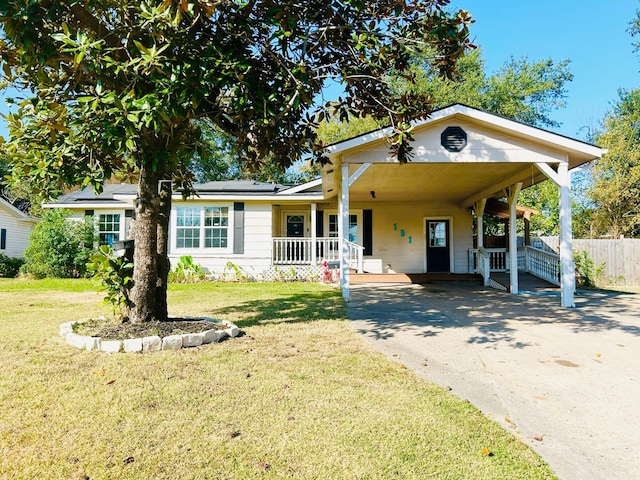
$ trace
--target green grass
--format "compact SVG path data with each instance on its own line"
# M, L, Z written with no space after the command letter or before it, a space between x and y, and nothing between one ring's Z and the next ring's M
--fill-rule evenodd
M209 316L233 320L245 334L233 340L192 349L137 355L79 351L67 345L56 333L61 322L109 313L91 282L0 280L0 478L35 479L224 479L281 478L306 479L543 479L555 478L543 461L513 436L482 416L474 407L378 354L351 330L338 290L315 284L227 284L171 285L169 295L171 314ZM483 448L491 450L492 456L483 454Z

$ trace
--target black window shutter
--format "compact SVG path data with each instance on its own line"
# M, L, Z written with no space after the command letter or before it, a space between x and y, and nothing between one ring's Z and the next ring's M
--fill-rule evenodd
M233 249L234 254L244 254L244 224L245 206L244 202L234 202L234 208L233 206L234 214L234 226Z
M324 218L323 211L316 211L316 237L324 237Z
M366 256L371 256L372 254L373 241L372 230L372 210L368 209L369 210L363 210L363 244L364 250L363 254Z
M0 249L2 250L6 250L6 244L7 230L3 228L3 229L0 230Z

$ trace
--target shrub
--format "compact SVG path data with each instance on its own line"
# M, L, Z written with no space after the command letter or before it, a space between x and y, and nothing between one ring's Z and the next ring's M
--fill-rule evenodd
M104 299L106 303L110 304L115 316L120 320L125 320L124 316L127 309L132 305L129 296L129 290L132 286L133 264L125 256L116 256L113 249L107 245L101 245L97 252L91 255L87 267L88 271L93 274L93 279L101 281L103 288L107 291L107 295Z
M21 267L22 272L39 277L49 277L72 278L87 276L86 266L90 256L94 251L95 230L91 217L87 217L83 220L69 220L70 211L61 209L52 209L45 212L41 221L35 227L30 237L30 243L24 253L26 263Z
M205 272L203 272L201 265L194 262L192 256L181 256L174 270L169 273L169 281L175 283L193 283L202 282L207 280L207 276Z
M583 287L596 287L604 272L605 264L603 263L597 266L595 264L593 260L589 255L587 251L583 250L574 254L574 258L576 269L576 285Z
M18 275L20 268L24 263L24 259L10 257L0 253L0 277L14 278Z

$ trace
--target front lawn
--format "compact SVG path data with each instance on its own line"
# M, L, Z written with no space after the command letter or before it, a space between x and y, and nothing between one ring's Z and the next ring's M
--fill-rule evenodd
M169 302L171 315L201 315L232 320L245 334L232 340L196 348L141 355L78 351L57 335L59 323L110 313L89 281L33 281L0 279L0 478L51 479L233 479L544 479L555 478L543 461L521 442L481 415L474 407L440 388L422 380L401 365L387 360L351 331L338 290L317 284L228 284L170 285Z

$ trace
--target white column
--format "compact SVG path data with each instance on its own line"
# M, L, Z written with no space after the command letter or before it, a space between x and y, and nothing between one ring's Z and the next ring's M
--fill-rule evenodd
M341 172L341 181L340 194L338 198L338 215L339 219L338 223L338 227L340 243L340 253L339 257L340 263L340 284L343 297L347 302L349 299L349 275L348 252L349 212L349 166L343 164Z
M568 164L565 162L559 165L558 170L560 197L559 203L560 209L559 215L560 225L560 252L561 280L561 305L564 307L574 307L575 279L575 266L572 253L572 224L570 175L568 169Z
M510 268L510 289L512 294L519 294L518 275L517 235L517 224L516 226L517 213L516 209L518 196L522 186L521 182L508 188L508 199L510 212L509 217L509 246Z
M484 228L483 217L487 199L482 199L475 204L477 227L477 249L476 262L482 262L482 266L483 286L489 286L490 280L490 263L484 253Z
M316 255L317 251L316 239L317 219L317 203L311 203L311 220L310 218L311 230L310 234L311 240L311 263L314 267L317 263L317 259Z
M484 231L483 222L483 217L487 199L483 199L479 201L475 205L477 224L477 248L479 249L484 246L483 242L484 240L484 236L483 229Z

